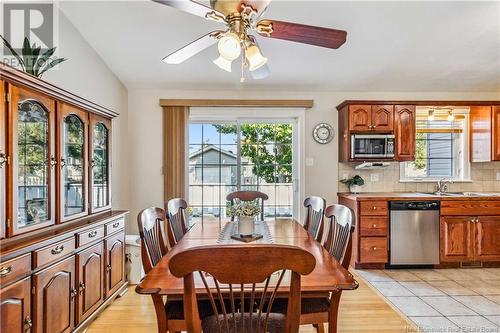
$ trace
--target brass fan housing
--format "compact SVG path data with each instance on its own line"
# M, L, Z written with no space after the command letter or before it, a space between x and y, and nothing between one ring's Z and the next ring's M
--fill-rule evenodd
M245 5L245 1L237 0L210 0L210 4L212 8L220 12L226 16L237 15L241 12L242 8L242 5Z

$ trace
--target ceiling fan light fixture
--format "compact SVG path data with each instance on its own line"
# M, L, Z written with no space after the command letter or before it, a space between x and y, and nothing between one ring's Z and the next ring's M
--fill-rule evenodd
M430 111L429 109L429 113L427 119L429 121L434 121L435 119L434 112L435 111L431 109Z
M246 58L248 62L249 68L247 68L251 71L257 70L259 68L263 66L267 63L268 59L262 55L261 51L260 50L257 45L253 44L251 44L246 48L245 53Z
M222 55L213 61L214 65L215 64L220 68L228 72L231 72L232 70L232 60L229 60L224 57Z
M241 54L241 43L239 37L234 33L228 33L219 39L218 46L218 50L221 56L227 60L231 61L237 59Z
M454 121L455 118L452 112L452 110L449 110L448 113L447 120L450 122Z

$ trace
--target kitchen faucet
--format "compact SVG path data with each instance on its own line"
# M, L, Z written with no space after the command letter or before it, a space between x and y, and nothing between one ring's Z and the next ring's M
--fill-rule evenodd
M446 178L441 178L443 179L438 180L437 185L437 192L436 190L435 194L441 194L447 192L448 188L448 183L452 183L452 181Z

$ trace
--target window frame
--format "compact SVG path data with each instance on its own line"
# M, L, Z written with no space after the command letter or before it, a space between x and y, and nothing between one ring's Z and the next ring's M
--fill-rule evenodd
M305 171L304 166L301 161L305 161L305 108L249 108L239 107L235 108L223 107L190 107L189 124L196 123L240 123L281 123L285 122L292 123L295 128L292 139L293 159L292 163L293 167L293 179L292 184L294 194L292 212L292 218L301 220L303 214L301 204L304 198L305 178ZM185 146L186 152L185 192L187 201L189 202L189 186L189 125L186 134ZM237 154L238 158L237 167L237 184L241 183L241 162L240 145L237 145L238 149ZM238 131L238 138L240 134Z
M469 109L453 109L453 115L460 115L465 117L462 135L463 153L462 157L459 161L462 165L462 173L459 177L455 174L450 177L406 177L406 166L413 161L399 163L400 167L400 177L399 182L435 183L441 179L445 178L454 182L472 182L471 175L470 148L470 124ZM456 163L454 155L453 157L453 162ZM454 144L455 140L453 140Z

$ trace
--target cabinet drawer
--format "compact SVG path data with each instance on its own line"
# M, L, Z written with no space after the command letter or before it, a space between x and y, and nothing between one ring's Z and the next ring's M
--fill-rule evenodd
M0 285L5 285L27 275L31 272L31 254L25 254L25 255L9 260L0 264Z
M443 200L441 203L441 215L460 215L464 216L485 215L497 215L500 211L500 201L472 201L468 200L454 201Z
M387 237L361 237L360 244L360 263L386 263L388 260Z
M115 232L124 228L124 219L122 218L108 223L105 225L106 229L106 235L109 235Z
M387 217L377 216L371 217L373 216L360 216L360 236L387 236L387 227L388 223L387 221Z
M73 237L46 247L39 250L34 251L34 268L37 268L53 262L71 253L75 250L75 241Z
M375 215L380 216L389 214L388 213L388 202L386 201L363 201L361 202L360 203L360 215Z
M92 242L96 240L104 237L104 226L100 226L100 227L88 230L81 232L76 235L77 239L77 245L78 247L83 246Z

